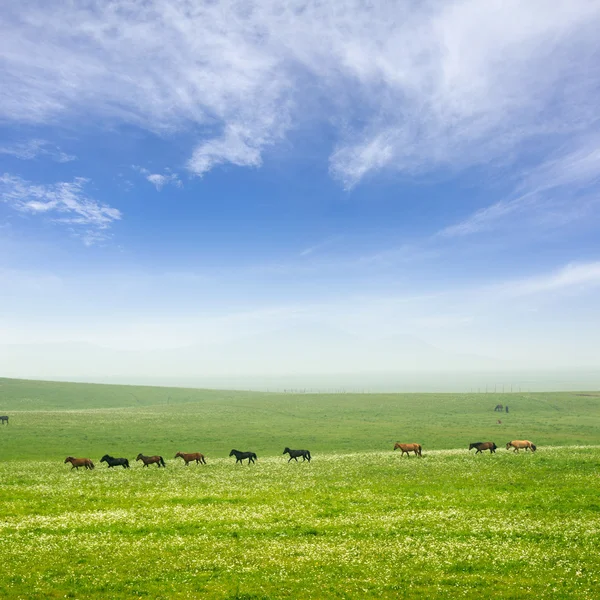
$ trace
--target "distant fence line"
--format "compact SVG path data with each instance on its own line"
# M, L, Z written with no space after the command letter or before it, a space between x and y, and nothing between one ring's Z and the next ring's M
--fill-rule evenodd
M467 393L471 394L528 393L532 391L529 388L525 389L522 386L513 384L489 384L484 386L472 387L462 389L450 390L444 389L424 391L422 390L400 390L357 388L294 388L288 387L284 388L274 387L273 386L262 390L269 393L300 394L366 394L389 393ZM258 391L250 389L247 391Z

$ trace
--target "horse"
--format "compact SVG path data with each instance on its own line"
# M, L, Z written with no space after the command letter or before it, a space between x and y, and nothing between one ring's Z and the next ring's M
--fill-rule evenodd
M248 464L253 463L257 460L257 455L252 452L241 452L237 450L232 449L229 456L236 456L236 465L239 461L242 465L244 459L248 459Z
M198 453L187 453L177 452L174 458L181 457L184 461L187 467L189 462L196 461L196 464L206 464L205 456L201 453L197 452Z
M286 447L283 452L283 456L287 453L290 457L288 463L294 458L298 463L298 457L302 457L304 463L307 459L309 463L311 460L311 456L310 451L306 450L292 450Z
M123 468L130 468L129 462L127 458L115 458L109 455L104 455L101 459L99 463L106 462L109 468L117 466L123 466Z
M514 452L519 452L519 449L531 450L531 452L535 452L537 448L535 444L527 440L514 440L506 443L506 449L508 450L512 447Z
M65 459L64 464L68 463L72 463L72 469L74 468L78 470L79 467L85 467L85 469L91 470L95 468L94 463L88 458L76 458L69 456Z
M421 445L416 443L404 444L396 442L393 450L401 449L401 457L406 453L408 457L410 452L414 452L416 456L422 457L422 449Z
M144 464L144 467L148 467L150 463L151 464L156 463L158 468L162 467L166 467L165 463L162 456L146 456L140 453L136 458L136 462L141 460Z
M5 415L1 416L0 417L0 422L1 424L5 424L5 422L8 426L9 421L9 417Z
M495 408L494 407L494 411L502 412L504 410L504 406L501 404L497 404Z
M494 453L497 448L496 444L493 442L474 442L476 443L471 443L469 447L469 451L474 448L476 448L476 454L481 453L486 450L490 450L490 453Z

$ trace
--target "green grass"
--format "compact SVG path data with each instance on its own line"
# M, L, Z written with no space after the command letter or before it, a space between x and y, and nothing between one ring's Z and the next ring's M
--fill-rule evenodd
M0 380L0 414L10 414L11 424L0 428L0 597L29 598L73 597L225 598L599 598L600 592L600 398L572 393L512 395L289 395ZM132 458L139 452L163 454L168 468L107 469L99 463L93 472L73 471L61 462L68 453L98 460L105 452ZM281 453L285 445L310 448L314 458L312 464L288 464ZM402 458L390 450L395 440L421 442L424 458ZM185 467L172 458L177 450L205 452L209 465ZM226 456L232 447L256 451L258 465L238 467ZM515 437L531 439L540 447L536 454L507 452L502 445ZM489 439L501 446L495 455L476 456L466 450L469 442ZM492 410L497 401L510 405L510 413L499 415Z

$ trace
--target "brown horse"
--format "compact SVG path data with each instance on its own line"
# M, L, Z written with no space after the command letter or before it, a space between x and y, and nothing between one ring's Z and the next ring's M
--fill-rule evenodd
M497 448L496 444L493 442L474 442L476 443L471 443L469 447L469 451L474 448L476 448L476 454L481 453L486 450L490 450L490 453L494 453Z
M159 468L161 466L166 467L165 463L162 456L146 456L140 453L136 458L136 462L141 460L144 464L144 467L148 467L151 463L152 464L156 463Z
M75 458L70 456L65 459L64 464L68 463L72 463L72 469L74 468L78 470L79 467L83 467L90 470L94 469L95 467L92 461L88 458Z
M531 449L531 452L535 452L537 448L535 444L527 440L514 440L506 443L506 449L508 450L512 447L514 452L519 452L519 449L523 449L526 451Z
M422 457L422 449L421 445L417 443L413 443L405 444L396 442L393 450L401 449L401 457L406 453L408 457L410 452L414 452L416 456Z
M181 457L184 461L187 467L189 462L197 461L196 464L206 464L205 456L201 453L197 452L198 453L187 453L177 452L174 458Z

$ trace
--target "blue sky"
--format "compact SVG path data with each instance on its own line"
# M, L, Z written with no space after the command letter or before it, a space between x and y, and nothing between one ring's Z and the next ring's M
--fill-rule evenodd
M275 353L251 369L291 372L303 367L276 360L279 346L294 344L309 355L322 344L324 369L345 368L333 355L346 334L356 340L418 339L450 353L482 356L529 366L589 366L598 362L600 259L598 235L600 192L600 4L597 0L406 2L203 2L160 0L71 3L4 2L0 17L0 344L85 342L115 349L146 350L251 339L272 344ZM74 365L73 374L91 372L88 364ZM366 371L382 364L364 357Z

